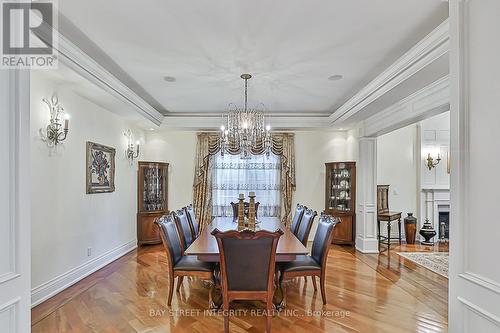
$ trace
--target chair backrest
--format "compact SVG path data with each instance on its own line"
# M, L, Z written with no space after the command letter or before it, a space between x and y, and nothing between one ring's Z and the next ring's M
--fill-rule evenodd
M167 254L167 260L169 264L169 267L173 268L182 257L182 245L173 215L169 214L156 219L154 223L156 224L159 229L160 237L161 235L162 242Z
M333 236L333 232L335 227L340 221L339 219L322 213L319 220L318 225L315 236L313 242L311 254L312 258L322 266L323 268L326 263L326 261L332 240Z
M389 201L388 203L389 197L389 185L377 185L377 212L380 213L385 213L389 212Z
M290 227L291 232L295 235L297 235L298 229L299 226L304 213L307 208L308 207L298 204L297 204L293 219Z
M193 233L194 235L193 229L190 222L187 214L185 210L181 209L174 213L174 215L179 233L181 235L182 239L183 250L187 249L191 245L194 240Z
M199 225L196 219L195 212L192 204L190 204L190 205L184 208L184 209L186 212L189 220L193 229L194 233L193 235L195 239L198 237L199 233Z
M273 280L275 269L276 250L279 238L284 233L280 230L273 232L263 230L255 232L249 230L245 230L240 232L234 230L222 232L216 229L211 233L216 237L219 249L223 293L234 291L270 291L273 287Z
M236 220L238 216L238 203L231 202L230 204L231 204L233 212L233 220ZM244 212L246 217L248 217L249 206L249 202L244 202ZM256 218L258 217L258 208L260 204L260 202L256 202L255 204L255 208Z
M314 220L317 215L317 212L310 209L306 209L304 213L300 223L298 227L298 230L296 235L300 242L305 246L307 246L307 242Z

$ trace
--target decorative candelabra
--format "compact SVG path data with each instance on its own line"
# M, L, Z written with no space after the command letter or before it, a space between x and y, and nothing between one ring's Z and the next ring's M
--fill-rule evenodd
M238 228L239 230L244 228L245 226L244 199L244 194L239 194L238 213Z
M249 192L249 201L248 220L248 224L249 228L253 230L255 229L256 222L256 218L255 199L255 192Z
M126 152L126 155L130 162L134 162L132 161L139 156L139 152L140 152L139 148L140 142L138 141L137 140L134 146L133 135L130 129L123 134L128 138L128 144Z
M67 135L69 131L69 115L65 113L64 108L59 104L58 97L54 94L50 100L43 98L42 101L47 104L50 114L50 122L45 130L41 128L39 131L43 141L51 148L56 146L67 138ZM61 122L64 118L64 124Z

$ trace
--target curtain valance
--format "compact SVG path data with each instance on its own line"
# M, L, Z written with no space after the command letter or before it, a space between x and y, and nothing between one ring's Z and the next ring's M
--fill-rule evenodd
M218 133L198 133L197 141L195 173L193 185L193 202L198 220L202 228L208 224L211 220L212 205L211 170L212 156L220 152L220 137ZM294 133L273 133L271 149L274 154L280 156L281 175L282 220L287 226L291 218L291 209L293 192L295 189L295 164ZM235 142L230 142L227 144L229 153L235 155L239 154L241 150ZM265 154L264 145L261 143L254 149L250 152L255 155Z

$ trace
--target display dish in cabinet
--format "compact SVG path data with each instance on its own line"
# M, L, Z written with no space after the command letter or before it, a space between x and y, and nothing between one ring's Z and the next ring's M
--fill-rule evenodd
M325 191L326 195L325 200L325 212L330 215L339 218L341 222L335 229L332 243L354 245L355 237L355 211L356 181L356 173L355 162L332 162L324 164L326 168Z

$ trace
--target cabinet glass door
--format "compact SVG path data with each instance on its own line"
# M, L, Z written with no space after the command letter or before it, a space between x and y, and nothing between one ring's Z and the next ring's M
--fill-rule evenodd
M142 203L143 211L148 212L158 211L166 209L165 204L165 197L164 193L165 189L165 182L166 176L164 168L151 167L147 167L143 169L143 190Z
M352 210L351 185L352 173L350 168L345 167L341 164L338 168L330 169L330 190L329 209L340 211L345 211L347 212Z

